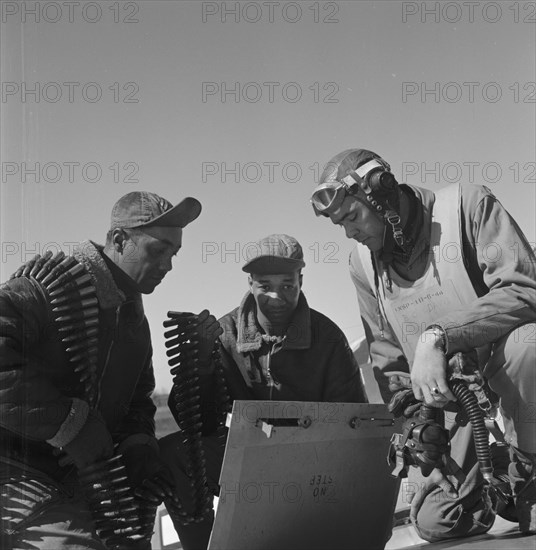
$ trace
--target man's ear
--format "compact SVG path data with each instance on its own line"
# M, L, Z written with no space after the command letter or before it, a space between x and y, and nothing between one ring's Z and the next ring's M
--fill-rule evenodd
M128 237L124 230L120 228L113 229L112 238L112 245L115 252L122 253L125 247L125 241L128 240Z
M303 275L301 272L299 275L299 284L300 290L301 290L303 283Z
M253 285L253 280L250 274L248 276L248 284L251 291L252 283Z

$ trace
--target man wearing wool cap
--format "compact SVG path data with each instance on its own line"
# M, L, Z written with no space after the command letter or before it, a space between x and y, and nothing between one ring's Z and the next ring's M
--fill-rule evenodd
M302 291L304 261L302 248L296 239L284 234L274 234L261 239L252 248L252 256L241 269L248 274L249 289L239 306L219 320L221 327L221 354L226 381L231 399L252 400L348 402L352 403L365 402L358 366L344 334L332 321L322 314L310 308ZM181 457L186 451L180 440L180 434L173 434L160 441L162 458L173 472L176 485L184 510L190 511L192 504L185 500L189 481L181 464ZM199 550L207 547L213 521L213 515L198 524L183 525L172 502L165 501L185 550ZM203 438L209 482L218 483L225 442L218 441L212 434ZM210 360L202 367L200 388L209 388L214 375L214 364ZM208 395L201 395L205 435L214 411Z

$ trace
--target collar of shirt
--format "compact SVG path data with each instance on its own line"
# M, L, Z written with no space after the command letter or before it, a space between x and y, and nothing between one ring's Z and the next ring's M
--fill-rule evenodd
M139 293L133 280L105 254L102 248L98 248L99 251L117 286L125 295L129 300L138 297Z

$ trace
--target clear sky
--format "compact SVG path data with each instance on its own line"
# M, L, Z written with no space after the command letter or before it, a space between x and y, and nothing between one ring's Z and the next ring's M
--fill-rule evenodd
M323 166L338 151L356 146L378 151L390 164L399 181L435 189L456 181L488 185L515 217L532 243L536 240L535 189L536 16L531 2L281 2L122 1L118 2L1 2L1 205L1 280L48 243L70 244L88 238L103 243L112 205L122 195L133 190L151 190L174 202L191 195L203 203L202 216L184 231L184 245L165 281L144 301L154 340L157 389L167 391L171 380L163 351L163 320L168 309L198 312L206 307L219 317L238 305L248 283L241 269L249 243L270 233L289 233L300 241L305 251L304 290L311 306L337 321L351 342L363 334L355 293L348 274L347 259L353 244L337 226L314 216L308 199Z

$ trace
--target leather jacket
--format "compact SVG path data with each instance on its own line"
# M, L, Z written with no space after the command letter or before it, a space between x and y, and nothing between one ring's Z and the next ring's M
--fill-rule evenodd
M57 480L64 478L71 469L59 467L51 445L46 442L57 434L70 411L73 398L86 399L77 374L69 360L55 322L49 297L43 285L31 277L19 277L0 285L0 460L5 459L42 471ZM101 247L89 241L81 244L73 256L84 265L96 290L98 302L98 349L97 382L99 389L97 406L116 444L131 436L154 437L154 414L156 409L150 397L155 387L149 327L143 309L141 295L126 288L119 269L104 258Z

